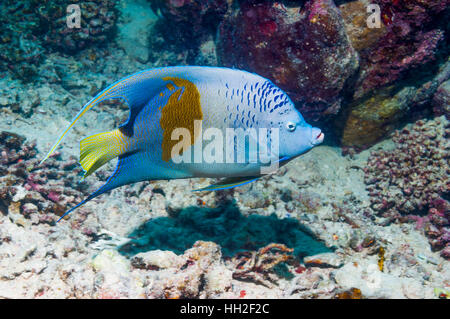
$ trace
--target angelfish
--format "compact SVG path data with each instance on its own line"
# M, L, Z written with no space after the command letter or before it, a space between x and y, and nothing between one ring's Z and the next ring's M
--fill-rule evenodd
M83 107L60 136L42 162L52 154L75 123L90 109L99 103L108 99L123 99L131 110L127 122L115 130L90 136L80 141L80 163L87 177L111 159L118 157L117 167L105 184L63 215L59 220L72 211L92 199L108 191L127 184L148 180L173 179L200 177L225 178L215 184L199 190L219 190L247 184L262 176L262 168L268 164L259 157L262 148L273 161L281 166L322 142L325 137L321 130L308 124L286 94L269 80L258 75L240 70L218 67L178 66L150 69L136 73L122 79L103 90ZM259 132L260 136L249 134L244 137L244 147L238 147L238 132ZM216 162L202 160L202 151L209 150ZM257 149L250 147L250 139L257 140ZM276 143L276 154L271 150ZM230 130L235 134L228 138ZM267 146L260 147L265 140ZM226 141L219 140L226 137Z

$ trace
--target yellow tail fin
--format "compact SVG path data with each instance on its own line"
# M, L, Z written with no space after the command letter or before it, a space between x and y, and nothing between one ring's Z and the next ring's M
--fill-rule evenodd
M84 139L80 142L80 163L85 171L85 178L94 172L99 168L112 159L126 152L127 148L126 136L118 129L114 130L114 131L96 134Z

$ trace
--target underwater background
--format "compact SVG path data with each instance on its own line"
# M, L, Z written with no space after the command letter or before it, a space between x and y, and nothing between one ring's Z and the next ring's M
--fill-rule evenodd
M0 11L0 298L450 298L449 116L450 112L449 0L297 0L276 1L254 0L52 0L1 0ZM111 83L140 70L171 65L199 65L232 67L254 72L269 79L287 93L307 121L325 132L324 143L260 180L238 188L213 192L191 192L213 182L207 178L144 182L125 186L96 198L56 224L62 214L102 185L111 173L114 162L85 179L78 161L80 140L88 135L111 130L128 119L128 107L118 100L104 101L85 115L55 154L42 165L38 165L57 137L86 102Z

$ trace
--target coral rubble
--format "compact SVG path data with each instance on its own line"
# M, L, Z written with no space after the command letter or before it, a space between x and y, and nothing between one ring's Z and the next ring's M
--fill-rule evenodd
M449 151L449 141L450 126L449 122L444 116L430 121L419 120L411 126L394 133L393 138L395 145L394 150L383 150L372 152L364 171L365 179L371 200L371 208L380 216L385 218L384 222L401 221L408 219L415 220L418 227L422 228L430 240L430 244L434 250L439 250L449 246L450 238L449 220L450 206L448 201L450 188Z
M36 157L37 152L35 142L26 142L24 138L16 134L7 132L0 132L0 206L4 212L13 218L15 223L24 225L37 224L42 222L53 223L56 217L64 213L69 205L79 202L86 195L87 183L78 180L81 173L81 168L79 168L75 159L64 162L56 160L58 152L46 163L39 167L39 161Z
M192 248L186 250L184 254L176 255L169 251L156 251L137 255L130 260L118 254L116 250L103 250L94 259L92 263L95 270L98 283L93 297L100 298L168 298L172 299L189 298L210 298L231 291L232 272L225 266L221 256L220 246L212 242L196 241Z
M270 288L273 287L272 281L277 279L271 271L275 266L292 258L290 254L294 251L284 245L272 243L256 251L239 253L232 258L232 264L234 265L235 269L233 273L233 278L244 280L251 280L264 285Z
M81 23L80 28L68 28L66 21L67 14L65 8L74 1L62 0L55 0L46 3L36 9L42 25L46 26L44 35L42 35L43 43L46 47L67 52L75 52L95 44L101 44L112 38L117 17L117 11L115 7L115 1L107 0L95 0L87 2L80 2Z
M17 77L25 81L31 81L37 73L37 68L49 52L60 51L73 54L87 47L104 43L112 38L117 17L117 12L115 8L115 1L107 0L93 0L79 4L81 16L80 28L69 28L66 22L68 5L73 4L71 0L37 1L17 1L7 0L0 3L0 23L2 30L0 37L0 71L9 71Z

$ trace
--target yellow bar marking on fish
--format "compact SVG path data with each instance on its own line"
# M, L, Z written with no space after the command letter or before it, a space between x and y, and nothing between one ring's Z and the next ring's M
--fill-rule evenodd
M185 128L189 130L191 135L191 145L193 145L195 141L194 130L194 120L203 120L203 115L200 102L200 94L195 84L185 79L174 77L166 77L162 80L171 81L179 88L169 97L167 104L163 107L160 122L161 127L163 130L162 153L162 159L167 162L171 159L171 151L174 145L178 143L177 139L172 141L171 137L173 130L177 128ZM171 90L175 90L175 88L170 82L166 86Z

